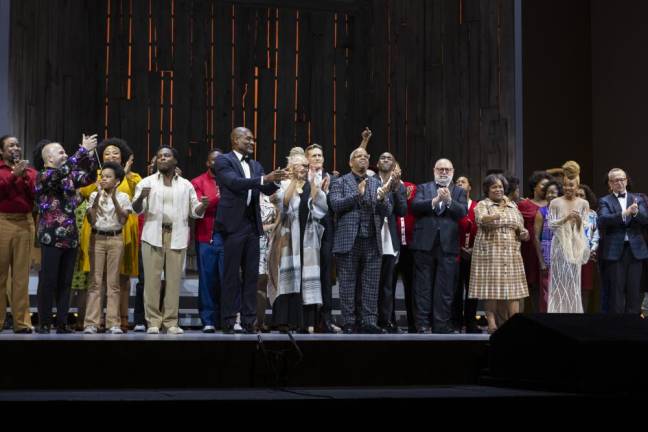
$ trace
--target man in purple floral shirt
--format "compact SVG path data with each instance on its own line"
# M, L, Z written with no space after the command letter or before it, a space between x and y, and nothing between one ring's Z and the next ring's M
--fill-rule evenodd
M37 235L41 249L41 267L38 290L39 333L50 333L53 298L56 298L57 316L57 333L70 333L67 323L70 289L79 240L74 211L80 202L75 190L96 181L97 162L93 151L97 144L97 135L88 136L83 135L81 146L73 156L68 157L62 145L55 142L41 141L35 151L34 159L40 171L36 180L36 201L39 211L39 219Z

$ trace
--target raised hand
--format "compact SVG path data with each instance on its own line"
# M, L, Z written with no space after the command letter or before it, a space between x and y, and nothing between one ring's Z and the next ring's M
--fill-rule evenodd
M365 128L361 134L362 140L367 142L371 139L372 135L372 131L367 127L365 127Z
M366 178L359 183L358 184L359 195L362 196L364 196L366 190L367 180Z
M12 172L16 177L20 177L24 174L27 167L28 161L24 160L18 160L18 161L14 163Z
M94 150L96 148L97 144L97 139L98 135L94 134L89 136L82 134L82 141L81 146L85 148L86 150L90 152Z
M275 183L288 178L291 172L287 169L284 169L278 168L273 171L269 173L264 176L264 182Z
M134 157L135 156L131 155L125 164L124 169L125 175L127 176L130 174L131 170L134 161Z
M330 185L330 177L328 176L324 176L324 177L321 184L321 188L324 192L328 194Z

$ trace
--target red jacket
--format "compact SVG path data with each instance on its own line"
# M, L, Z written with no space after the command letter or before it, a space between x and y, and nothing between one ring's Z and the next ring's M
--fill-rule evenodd
M407 199L407 213L405 217L396 217L397 223L397 230L402 246L409 246L412 241L413 230L415 222L415 218L411 210L411 205L416 193L416 185L412 183L403 181L404 186L406 187Z
M20 177L15 177L12 172L12 168L6 165L4 161L0 159L0 213L27 214L31 214L34 204L35 195L34 193L37 171L30 167L25 168L25 175Z
M472 200L468 209L467 215L459 221L459 242L460 248L466 247L466 239L468 236L468 247L472 248L474 244L475 238L477 231L477 225L476 225L474 209L479 201Z
M216 182L214 175L208 171L190 181L193 185L199 200L203 196L209 197L209 205L206 210L203 219L195 219L195 241L203 243L209 243L212 239L217 206L220 200L220 190Z

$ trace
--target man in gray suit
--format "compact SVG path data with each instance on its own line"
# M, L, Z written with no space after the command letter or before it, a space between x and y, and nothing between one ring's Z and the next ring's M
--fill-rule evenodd
M337 224L334 239L333 253L336 255L342 317L343 333L349 334L354 332L355 314L355 294L357 278L361 278L361 324L360 333L384 333L384 330L377 326L378 285L380 276L382 249L381 231L384 218L392 213L392 205L386 190L380 188L380 180L374 177L368 177L369 155L364 148L358 148L351 153L349 164L352 172L340 177L337 181L332 183L329 197L332 208L337 216Z
M416 323L418 333L430 333L432 323L434 333L454 333L450 320L459 247L458 234L458 221L467 214L467 200L465 191L461 188L455 187L452 181L454 170L452 163L447 159L439 159L434 166L434 181L417 186L416 194L411 207L414 214L417 218L413 234L413 242L410 247L414 252L415 271L414 278L414 296Z

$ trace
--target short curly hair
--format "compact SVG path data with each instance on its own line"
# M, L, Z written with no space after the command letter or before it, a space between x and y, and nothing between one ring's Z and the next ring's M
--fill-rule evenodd
M122 165L126 163L133 153L132 149L128 145L126 141L120 138L115 137L111 137L104 140L97 146L97 151L101 160L102 165L104 163L103 154L106 148L111 145L119 148L121 153L121 157Z

